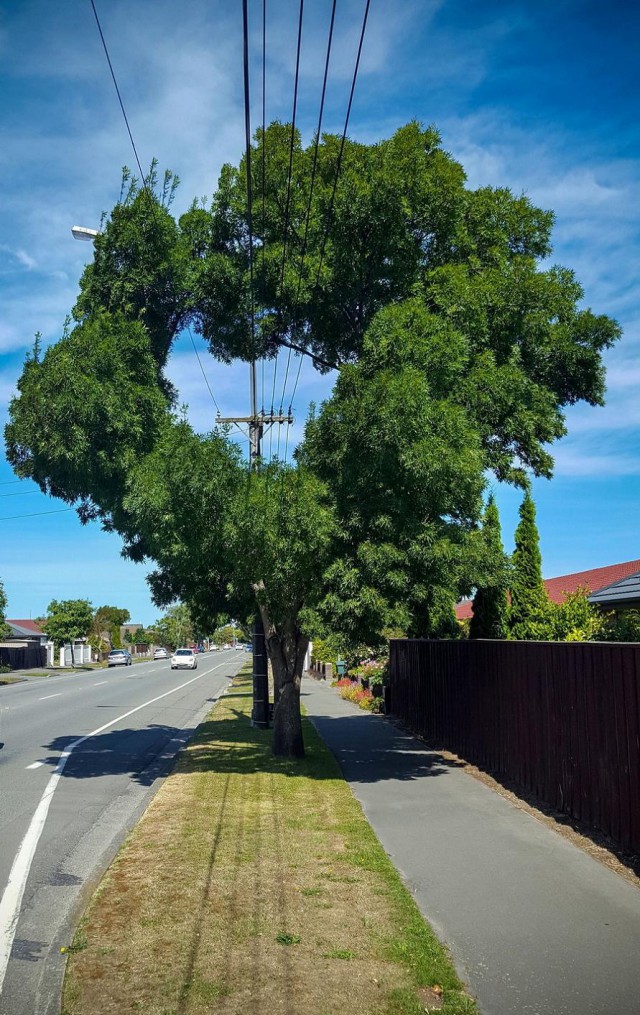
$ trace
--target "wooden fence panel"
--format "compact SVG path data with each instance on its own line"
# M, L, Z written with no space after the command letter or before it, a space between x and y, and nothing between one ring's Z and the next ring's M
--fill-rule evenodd
M471 762L519 785L546 803L606 833L621 847L640 852L640 645L530 642L395 640L391 642L390 675L392 712L403 722L441 748L452 750Z

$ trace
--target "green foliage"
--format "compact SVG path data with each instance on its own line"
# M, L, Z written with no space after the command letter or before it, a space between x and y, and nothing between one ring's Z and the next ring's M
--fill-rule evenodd
M193 640L193 625L189 608L184 604L177 604L166 611L164 615L154 623L154 633L156 641L163 646L180 647Z
M230 644L238 640L242 640L244 636L242 629L232 624L228 624L214 631L212 638L214 644L220 646L224 644Z
M487 553L487 574L483 583L476 591L472 605L472 616L469 626L469 638L490 638L501 639L507 637L508 598L507 594L508 582L508 570L507 561L502 544L498 508L491 493L484 512L482 533Z
M633 609L626 609L617 613L612 612L605 615L605 622L599 640L622 642L640 642L640 611Z
M274 122L253 146L254 229L261 245L251 292L245 165L223 167L211 207L195 203L177 222L169 213L176 181L169 173L160 187L154 164L144 189L125 171L122 195L95 241L95 257L82 276L71 328L42 356L38 340L26 362L6 428L7 457L17 472L122 536L129 558L156 562L149 582L157 606L185 603L197 630L210 630L220 613L245 619L258 602L271 635L272 661L282 649L287 675L296 671L306 635L331 632L344 650L382 646L386 629L436 636L459 636L451 604L473 588L487 587L495 556L478 529L486 474L524 485L526 471L549 476L553 465L547 445L565 433L563 408L581 399L601 404L605 387L601 354L621 333L615 321L579 308L584 294L569 269L541 266L551 251L552 214L503 189L468 190L462 167L441 149L438 132L411 122L377 145L346 141L333 215L327 216L341 139L331 134L321 137L308 231L304 222L315 150L294 135L290 227L284 238L282 212L288 174L290 126ZM273 464L251 477L224 428L199 436L174 412L175 392L163 373L175 336L189 324L204 336L213 355L224 361L274 356L283 344L308 352L320 370L341 366L334 395L309 422L295 468ZM545 621L539 590L529 591L523 574L511 617L515 636L540 637Z
M515 550L512 556L512 566L510 596L509 625L511 637L517 640L546 640L553 639L555 634L554 612L547 595L542 578L542 561L539 546L539 537L535 519L535 506L529 491L527 489L520 508L520 520L515 533Z
M11 630L5 621L7 605L7 599L2 582L0 580L0 640L10 636Z
M553 604L554 639L565 641L590 641L607 640L606 636L609 629L606 615L599 609L587 601L591 590L585 585L566 595L562 604Z
M94 615L92 607L89 601L85 599L60 601L54 600L49 604L43 630L58 649L68 643L72 644L76 640L86 637L90 631Z
M463 407L446 398L446 387L460 378L463 357L446 362L445 349L453 344L445 329L422 320L428 331L410 336L406 307L393 307L381 313L365 339L360 363L342 368L332 397L308 423L301 458L331 487L340 524L319 613L324 627L341 635L352 649L364 643L374 648L381 646L383 628L398 628L414 635L455 635L456 627L451 604L457 600L458 587L467 583L482 545L472 530L481 508L483 456L477 432Z
M128 610L112 606L105 605L96 610L92 622L89 640L93 648L100 652L109 651L109 649L122 647L121 626L130 621L130 614Z
M167 409L167 399L158 386L158 368L151 353L148 335L142 325L101 311L48 348L43 358L28 357L18 385L19 396L11 400L5 434L8 458L19 476L32 478L45 492L71 503L79 501L81 518L102 517L108 527L126 526L126 517L122 517L122 503L126 490L128 471L155 446Z

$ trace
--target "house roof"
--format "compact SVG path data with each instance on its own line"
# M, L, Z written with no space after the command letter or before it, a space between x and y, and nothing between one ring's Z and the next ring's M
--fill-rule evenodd
M35 622L30 619L11 619L7 618L6 622L12 629L15 635L20 637L31 636L43 637L45 633Z
M556 603L562 603L567 595L582 587L588 588L591 593L597 593L599 597L604 590L609 588L635 576L637 580L636 592L634 598L640 598L640 558L630 561L598 568L582 571L543 580L549 598ZM472 600L468 599L456 605L456 617L460 620L469 619L472 615ZM628 598L631 593L631 585L628 590L617 596L612 596L610 601ZM590 602L606 602L610 600L602 600L591 595Z
M604 606L611 605L625 605L640 604L640 571L599 590L589 597L590 602Z

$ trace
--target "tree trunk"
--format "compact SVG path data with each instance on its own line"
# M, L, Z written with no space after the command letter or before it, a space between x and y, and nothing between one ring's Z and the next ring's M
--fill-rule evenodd
M74 650L73 641L71 638L70 643L71 655L71 659L72 667L75 668L75 663Z
M281 625L277 625L272 622L266 609L260 606L264 626L267 649L272 668L274 680L274 698L275 704L273 724L273 754L281 757L299 758L305 756L300 710L300 690L302 670L309 639L299 629L296 616L289 618Z

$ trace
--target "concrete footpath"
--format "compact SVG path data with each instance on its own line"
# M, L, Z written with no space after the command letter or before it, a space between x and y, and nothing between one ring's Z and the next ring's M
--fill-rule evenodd
M422 913L449 948L459 973L484 1015L640 1015L640 891L541 823L386 719L360 711L323 683L304 678L301 698L310 718L334 755L376 834L409 887Z

